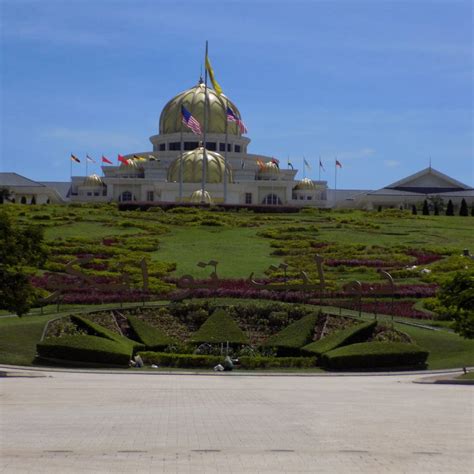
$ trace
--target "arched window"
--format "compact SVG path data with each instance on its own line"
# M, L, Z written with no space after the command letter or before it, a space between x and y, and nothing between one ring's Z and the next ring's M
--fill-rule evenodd
M282 203L280 199L277 195L273 194L268 194L263 200L263 204L272 205L281 205Z
M128 191L124 191L121 195L120 197L120 201L124 202L128 201L132 201L132 193Z

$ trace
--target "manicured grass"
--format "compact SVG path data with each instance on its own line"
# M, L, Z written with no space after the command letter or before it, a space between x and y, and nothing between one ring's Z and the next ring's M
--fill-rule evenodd
M60 237L64 239L81 237L82 238L95 238L97 239L110 236L118 235L135 234L140 232L140 229L136 228L124 228L112 226L106 226L98 222L81 222L83 221L71 224L55 226L46 228L44 234L46 240L54 240Z
M174 227L171 233L161 237L160 249L153 254L155 259L167 262L177 262L177 269L175 273L178 276L189 274L196 278L208 278L213 269L211 267L201 268L196 265L200 261L207 262L214 259L219 262L217 269L218 276L224 278L247 278L252 271L257 276L263 276L263 272L272 264L277 264L282 260L271 256L270 241L256 235L257 230L253 228L227 228L198 226L200 227Z
M160 329L152 326L146 323L134 316L128 316L128 322L133 333L137 340L146 346L146 350L153 351L159 351L172 344L177 342Z
M464 374L456 378L459 380L474 380L474 372L469 372L466 374Z

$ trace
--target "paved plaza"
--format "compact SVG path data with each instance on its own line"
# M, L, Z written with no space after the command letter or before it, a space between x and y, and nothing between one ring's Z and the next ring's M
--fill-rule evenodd
M134 373L76 373L58 372L34 372L35 377L0 377L1 397L1 473L8 473L131 473L194 473L357 472L456 473L473 472L473 387L467 386L415 384L420 375L390 376L247 376L222 374L205 376Z

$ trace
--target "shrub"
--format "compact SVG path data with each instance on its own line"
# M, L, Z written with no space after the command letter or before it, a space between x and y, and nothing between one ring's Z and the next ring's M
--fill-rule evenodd
M278 356L287 355L299 355L299 349L310 341L314 333L314 329L319 315L315 313L308 315L286 327L282 330L268 339L263 346L276 348Z
M460 216L468 216L469 214L469 212L466 200L463 198L461 202L459 213Z
M317 362L316 357L263 357L259 356L255 357L243 356L239 357L240 367L243 369L257 369L280 368L308 368L315 367Z
M83 317L75 315L70 316L71 321L77 325L81 329L85 330L89 335L104 338L116 342L132 349L134 352L143 349L143 345L125 337L119 334L113 332L100 325L89 320Z
M334 333L319 340L302 347L302 352L311 354L320 355L342 346L367 340L372 334L376 326L376 321L371 321L373 322L362 323Z
M324 353L321 357L321 364L325 367L333 369L379 368L416 367L424 367L429 353L425 350L414 344L395 342L366 342L346 346Z
M422 214L425 215L430 215L428 203L426 199L425 199L423 203Z
M228 342L232 344L248 344L248 338L226 311L222 309L217 309L203 324L197 332L191 337L190 341L194 343L224 343Z
M77 336L67 336L47 339L37 344L37 349L39 357L53 359L62 359L68 361L75 361L102 364L127 365L132 355L132 347L106 338L88 335L79 335Z
M147 351L138 353L146 364L154 364L168 367L185 368L211 368L223 362L224 356L205 355L183 354L156 352Z
M448 202L446 210L446 216L454 216L454 206L451 199Z
M128 322L132 331L138 340L140 342L144 344L147 350L158 351L163 349L172 344L177 343L174 339L170 337L161 330L150 325L133 316L128 316Z

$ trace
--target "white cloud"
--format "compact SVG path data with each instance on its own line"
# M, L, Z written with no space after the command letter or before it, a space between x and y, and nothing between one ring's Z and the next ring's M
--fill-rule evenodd
M386 167L390 167L390 168L399 166L400 165L400 161L394 160L384 160L384 164Z

